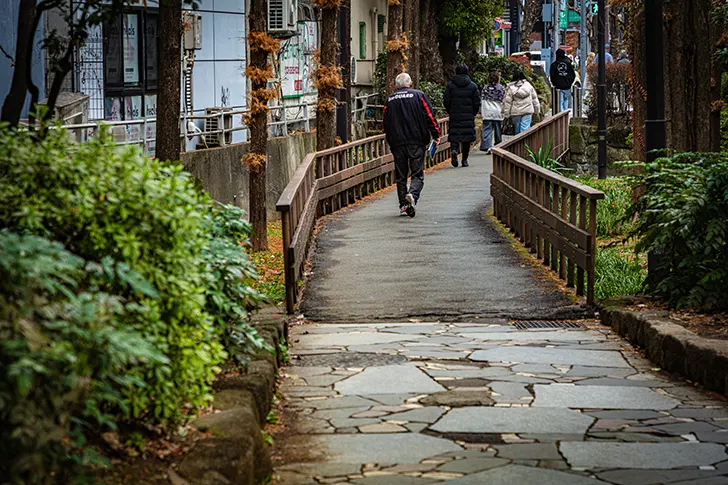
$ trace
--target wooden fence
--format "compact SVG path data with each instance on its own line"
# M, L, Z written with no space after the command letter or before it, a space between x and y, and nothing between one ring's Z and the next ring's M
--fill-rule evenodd
M382 134L307 155L299 166L277 203L277 210L281 213L283 237L287 312L293 313L298 297L298 283L302 278L304 264L316 218L336 211L368 195L395 183L393 156ZM447 137L449 121L446 117L438 121L441 133L440 143L433 159L426 157L425 168L447 160L449 156Z
M596 212L597 200L605 198L603 193L527 161L527 146L534 149L551 144L553 158L559 158L569 150L569 125L568 112L563 112L545 120L493 149L493 172L491 176L491 191L494 201L494 215L532 252L572 287L576 286L577 295L583 295L586 287L587 302L591 304L594 299L594 269L596 253Z

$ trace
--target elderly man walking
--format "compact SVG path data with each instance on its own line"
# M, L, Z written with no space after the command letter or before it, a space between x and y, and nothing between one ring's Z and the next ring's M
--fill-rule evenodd
M415 208L424 184L424 158L426 149L431 137L437 145L440 135L440 131L429 98L422 92L412 88L412 80L408 73L400 73L395 79L397 90L386 98L383 115L383 130L394 157L396 181L400 211L400 215L415 216ZM408 190L407 181L411 172L411 184Z

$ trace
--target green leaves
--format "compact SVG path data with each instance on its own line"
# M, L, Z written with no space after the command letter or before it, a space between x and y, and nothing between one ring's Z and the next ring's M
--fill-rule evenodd
M61 481L76 466L97 462L89 453L84 433L112 428L125 421L141 421L147 425L172 427L212 400L211 385L222 361L230 354L240 364L267 347L247 321L248 312L263 300L249 285L256 273L245 252L251 229L239 208L214 205L180 166L147 158L138 148L115 147L107 132L84 144L71 144L65 130L52 128L40 142L25 131L0 130L0 225L13 233L0 231L0 425L15 437L0 443L0 452L13 466L12 470L0 469L0 476L10 476L15 483L36 483L55 472Z
M441 34L447 37L459 38L463 44L473 46L488 36L494 27L494 18L502 13L502 2L493 0L445 0L443 4L438 10L438 26Z
M630 207L629 215L637 215L637 222L633 234L639 238L637 249L644 252L656 252L664 255L666 275L652 290L665 296L672 305L708 310L720 310L728 308L728 204L728 155L715 153L681 153L668 158L662 158L650 163L638 165L642 168L641 173L631 176L631 185L645 187L645 192L638 202Z

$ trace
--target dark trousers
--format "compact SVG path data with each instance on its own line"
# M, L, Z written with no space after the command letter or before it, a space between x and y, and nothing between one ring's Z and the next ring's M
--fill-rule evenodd
M394 157L397 190L400 208L406 204L406 196L408 192L407 182L409 173L411 173L411 185L408 190L413 196L416 202L419 199L421 191L424 185L424 163L425 147L413 144L392 147L392 153Z
M451 155L453 159L457 159L458 153L462 153L462 161L467 161L469 156L470 148L470 142L459 142L461 143L454 142L456 143L451 143L451 147L452 153Z

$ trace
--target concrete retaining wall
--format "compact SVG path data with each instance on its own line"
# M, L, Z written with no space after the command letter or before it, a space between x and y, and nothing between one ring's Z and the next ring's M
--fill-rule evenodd
M247 142L227 146L183 153L182 158L185 169L200 180L204 189L216 200L222 203L233 204L247 211L249 207L249 181L248 172L241 160L250 150L250 146ZM267 208L269 220L277 220L279 216L275 209L275 204L304 157L315 150L316 132L307 132L284 137L269 138L267 151L268 157L266 177L267 195Z
M572 118L569 129L570 152L562 161L568 167L573 169L577 175L596 175L598 171L598 147L597 128L578 118ZM607 131L607 171L609 176L622 175L626 173L624 169L618 166L615 162L633 160L632 149L627 146L626 139L630 132L629 128L609 127Z
M667 311L630 311L624 307L637 302L631 298L616 298L600 302L600 317L603 324L611 326L616 332L634 344L643 348L648 358L663 369L679 374L692 381L703 385L709 389L728 396L728 341L703 338L669 319Z

